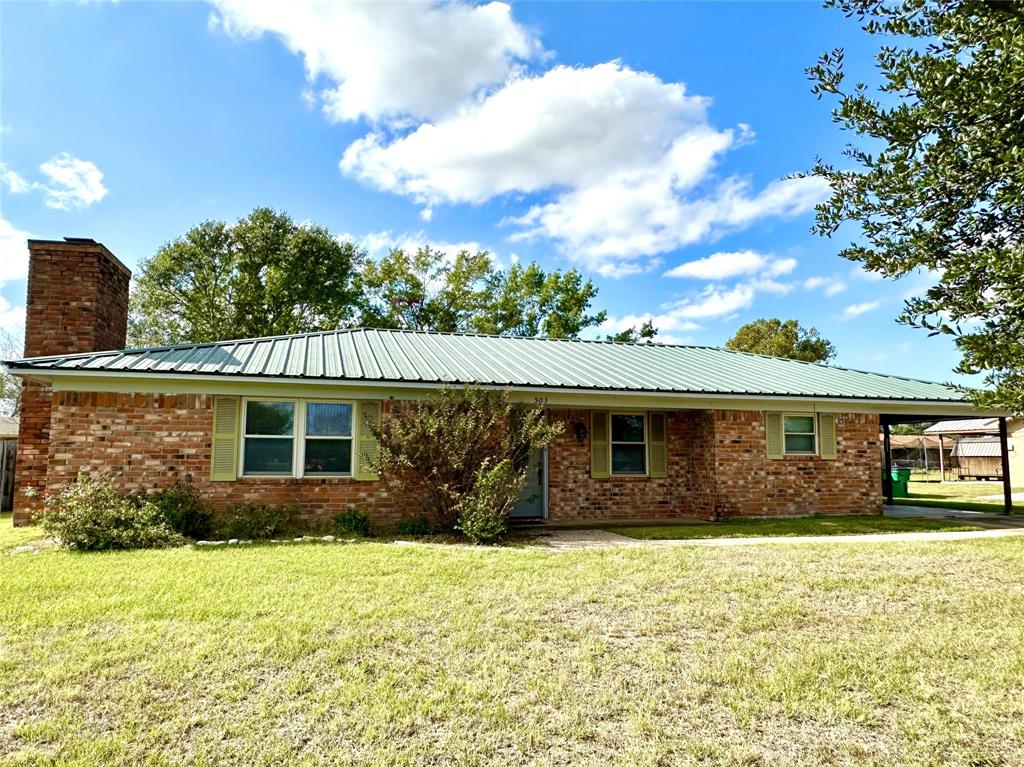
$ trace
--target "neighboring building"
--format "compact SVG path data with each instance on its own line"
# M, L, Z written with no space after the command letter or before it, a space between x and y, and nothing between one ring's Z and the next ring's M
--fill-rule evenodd
M373 429L395 400L414 398L440 386L470 384L511 389L514 397L545 408L550 419L568 426L544 455L533 456L530 488L516 514L561 522L881 512L880 415L920 419L979 415L958 391L940 384L703 347L639 345L361 329L156 349L124 350L130 272L103 246L90 240L31 241L25 358L10 365L24 381L15 522L29 522L41 492L72 480L81 472L106 472L126 491L144 491L187 480L215 507L242 502L297 505L312 519L357 506L383 524L420 512L416 505L403 505L372 472Z
M947 450L952 448L952 464L947 466L947 476L968 478L987 477L1002 477L1001 465L995 471L990 464L1001 462L1001 451L998 440L999 428L999 419L995 417L940 421L924 430L924 434L939 439ZM1024 420L1010 418L1007 423L1009 464L1011 485L1018 487L1024 484Z
M891 464L896 467L917 469L938 470L940 466L940 441L938 437L919 434L890 434ZM947 463L952 446L951 442L942 447L946 452L942 460ZM879 440L884 439L880 434Z

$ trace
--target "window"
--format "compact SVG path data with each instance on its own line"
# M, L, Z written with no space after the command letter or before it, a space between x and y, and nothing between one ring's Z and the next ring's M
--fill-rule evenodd
M353 433L354 407L352 403L298 400L252 400L245 400L244 412L242 473L246 476L351 476L353 467Z
M289 476L293 474L295 417L295 403L286 401L270 401L248 400L245 410L243 473L247 475L284 475Z
M786 454L816 454L815 416L811 415L783 415L784 450Z
M319 474L352 474L352 405L343 403L307 402L305 406L305 436L303 470L304 475Z
M613 414L611 416L611 474L642 475L646 473L646 416L642 414Z

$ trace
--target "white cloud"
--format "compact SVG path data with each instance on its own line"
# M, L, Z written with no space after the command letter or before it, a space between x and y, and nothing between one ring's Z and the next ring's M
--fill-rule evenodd
M702 326L695 322L684 319L669 312L665 313L617 316L609 316L598 328L601 335L616 333L632 328L640 328L646 321L652 321L659 334L655 340L667 343L665 334L672 331L683 332L699 330Z
M103 174L93 162L81 160L65 152L57 155L39 166L40 170L51 182L40 186L45 189L45 202L48 207L61 210L70 210L74 208L84 208L100 201L108 192L103 183Z
M658 164L671 152L682 184L690 185L704 176L717 154L734 142L732 131L715 132L706 123L707 99L686 96L682 84L665 84L656 77L613 62L587 68L556 67L539 76L514 79L492 95L434 123L426 123L405 136L389 142L385 134L377 131L353 143L342 156L342 170L379 188L403 194L423 203L480 203L509 192L535 192L554 187L577 187L598 184L610 173L635 171L638 166Z
M360 248L364 249L371 258L381 258L395 248L411 254L424 247L443 252L451 259L464 249L472 254L486 250L478 241L453 242L434 240L423 231L394 233L390 230L381 230L361 235L354 235L347 233L339 234L336 239L342 242L353 242Z
M749 250L732 252L718 252L703 258L681 264L665 272L663 276L715 280L719 280L744 275L761 274L777 276L791 272L798 264L793 258L779 259Z
M881 305L881 299L872 301L854 304L847 306L843 311L843 317L847 319L854 318L876 309Z
M26 240L31 237L29 232L17 229L7 220L0 216L0 287L8 282L27 278L29 257Z
M794 216L812 209L826 191L819 179L789 179L772 182L759 192L753 194L749 182L735 178L724 180L710 195L687 197L676 185L672 169L661 165L642 173L634 183L621 177L610 178L602 183L568 192L552 203L535 207L515 221L525 229L512 240L545 236L559 241L564 252L581 260L609 277L644 270L643 256L663 253L715 237L726 231L744 228L763 218Z
M836 278L816 276L808 278L804 281L803 286L805 289L814 290L821 288L825 296L830 297L834 296L846 290L847 286L845 282Z
M0 331L5 331L14 335L19 338L25 330L25 306L13 306L11 302L2 296L0 296Z
M501 195L553 192L555 198L505 222L519 228L512 241L545 237L557 241L566 255L613 277L651 267L651 257L769 217L795 215L811 209L828 191L821 179L776 180L755 193L749 181L733 177L720 182L709 191L695 193L696 186L707 181L720 154L751 138L748 128L716 130L707 122L707 98L687 95L681 83L664 83L655 76L612 62L584 68L557 66L539 76L517 78L484 99L468 105L448 118L425 124L393 141L378 130L349 145L340 162L342 171L380 189L403 195L428 206L444 203L482 203Z
M661 254L772 218L804 214L828 194L828 185L818 177L775 180L759 188L741 176L720 177L713 172L722 154L754 139L748 124L718 130L708 120L709 98L688 94L682 82L668 82L615 61L585 67L558 65L539 73L529 68L546 58L538 38L513 19L506 3L356 3L304 2L284 4L267 0L212 0L218 9L213 24L243 37L273 33L305 61L311 89L322 76L331 82L322 96L329 119L352 120L365 116L380 123L345 149L338 165L343 173L381 190L401 195L422 206L421 217L427 222L441 204L482 204L503 196L518 202L530 194L526 209L507 216L503 223L513 228L509 240L551 240L564 256L610 277L653 269Z
M695 320L722 317L751 306L757 291L756 287L748 283L741 283L728 288L716 285L708 285L696 295L670 304L668 314L679 319Z
M8 221L0 216L0 287L9 282L26 278L28 273L28 252L26 240L31 236L29 232L17 229ZM0 295L0 329L19 335L24 331L25 315L25 306L13 306L10 301Z
M210 22L231 34L249 38L274 33L292 52L302 57L311 83L322 76L331 82L320 94L326 116L335 121L351 121L364 116L374 120L413 117L421 119L440 117L484 88L503 82L526 62L543 58L543 49L535 36L512 18L511 7L503 1L477 5L466 2L421 3L334 2L319 0L213 0L217 13Z
M14 194L26 193L32 189L33 185L22 176L16 172L10 169L4 164L0 162L0 183L7 187L9 193Z

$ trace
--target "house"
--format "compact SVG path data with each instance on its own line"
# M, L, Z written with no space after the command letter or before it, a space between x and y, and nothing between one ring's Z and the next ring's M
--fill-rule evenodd
M83 238L60 241L30 240L25 359L8 364L24 382L17 474L15 523L28 523L45 490L72 480L80 471L106 471L126 491L144 491L187 480L216 508L239 502L297 505L311 519L357 506L385 525L421 510L404 503L373 473L374 427L396 401L418 397L441 386L471 384L509 389L514 397L546 409L548 418L568 426L546 452L532 457L530 484L515 514L558 522L881 512L879 428L883 421L982 415L955 390L935 383L703 347L643 345L361 329L152 349L124 349L130 272L103 245Z
M999 417L989 417L958 420L945 420L937 422L924 430L925 435L936 438L946 447L953 446L952 464L943 466L944 477L948 477L946 470L950 470L953 476L960 478L989 477L1002 477L1001 465L996 471L995 464L1001 463L1002 452L998 438L999 432ZM1024 484L1024 419L1007 419L1007 452L1011 486L1016 487Z

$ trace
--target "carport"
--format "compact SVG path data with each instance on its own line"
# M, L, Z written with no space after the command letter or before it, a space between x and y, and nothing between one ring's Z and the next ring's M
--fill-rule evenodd
M884 470L882 482L886 503L890 505L894 503L892 479L891 440L891 427L900 424L932 422L938 420L950 421L959 420L967 421L972 420L977 421L977 417L954 418L933 416L929 417L916 414L880 414L880 421L883 437ZM1008 428L1006 416L997 416L999 441L1001 452L1001 466L1003 493L1003 514L1010 514L1012 510L1012 489L1009 464Z

